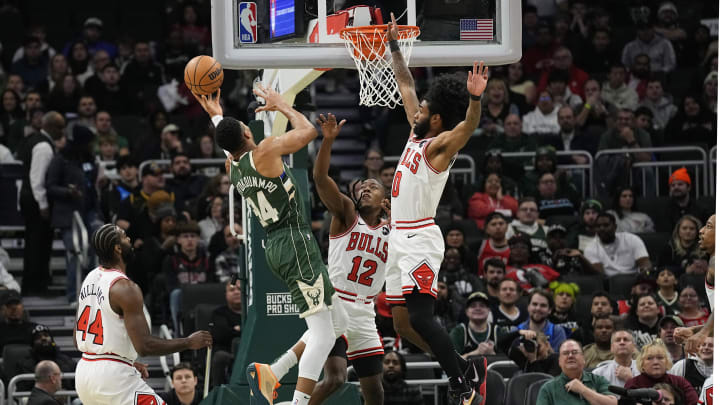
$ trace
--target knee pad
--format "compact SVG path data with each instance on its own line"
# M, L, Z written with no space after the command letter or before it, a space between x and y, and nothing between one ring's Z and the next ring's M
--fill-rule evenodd
M298 376L315 381L318 381L320 375L324 364L335 342L334 331L331 315L329 311L323 311L304 318L308 325L308 331L303 336L306 347L304 352L299 362Z

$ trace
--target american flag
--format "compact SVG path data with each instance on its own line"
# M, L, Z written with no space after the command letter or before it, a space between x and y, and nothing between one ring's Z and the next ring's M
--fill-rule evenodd
M460 19L460 40L486 40L490 41L493 40L493 19Z

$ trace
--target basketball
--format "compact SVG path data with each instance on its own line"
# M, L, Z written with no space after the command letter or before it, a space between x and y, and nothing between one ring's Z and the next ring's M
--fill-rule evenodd
M220 63L216 61L213 57L205 55L200 55L190 60L185 67L184 78L186 86L194 93L200 95L206 95L214 93L222 84L224 76L223 69Z

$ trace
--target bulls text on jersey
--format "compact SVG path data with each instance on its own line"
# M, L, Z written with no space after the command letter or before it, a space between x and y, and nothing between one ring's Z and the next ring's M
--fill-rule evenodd
M386 262L388 253L388 243L381 238L361 232L354 231L350 235L345 251L359 250L364 251L370 254L373 254L377 257L384 263Z

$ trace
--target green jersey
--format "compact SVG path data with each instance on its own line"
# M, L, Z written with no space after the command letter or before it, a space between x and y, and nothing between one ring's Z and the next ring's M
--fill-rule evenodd
M284 172L278 177L271 178L261 175L256 169L252 157L252 151L246 153L237 161L231 161L230 181L247 201L253 212L265 230L269 232L284 227L304 227L308 226L302 214L303 210L303 204L295 186L295 180L287 166L283 163Z

